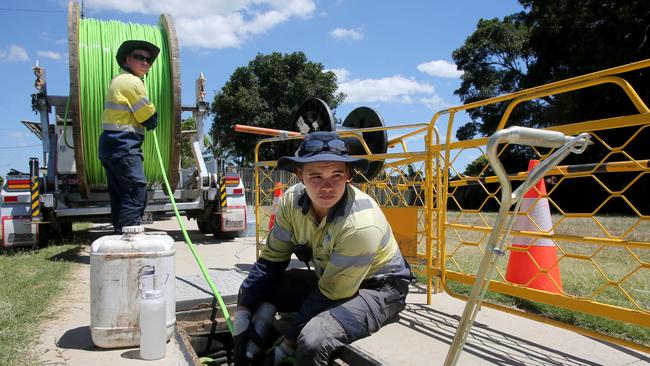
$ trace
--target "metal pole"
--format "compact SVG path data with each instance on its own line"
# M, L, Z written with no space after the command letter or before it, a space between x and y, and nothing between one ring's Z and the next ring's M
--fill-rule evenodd
M33 222L42 222L42 216L40 200L40 191L39 168L39 163L38 158L31 157L29 162L30 168L30 180L31 202L31 216Z
M49 107L47 99L46 74L44 68L40 67L37 60L35 67L33 67L34 74L36 78L34 85L36 89L36 93L32 101L32 107L39 112L41 123L41 129L43 153L43 161L48 171L48 176L50 170L48 164L48 160L50 149L49 118Z

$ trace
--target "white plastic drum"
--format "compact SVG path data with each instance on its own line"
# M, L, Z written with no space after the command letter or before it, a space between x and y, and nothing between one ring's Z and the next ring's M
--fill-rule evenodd
M143 226L123 227L124 235L112 235L99 238L91 245L90 264L91 337L95 345L104 348L138 346L140 341L139 318L139 299L140 295L139 276L145 270L155 269L156 289L162 289L166 302L166 330L167 340L172 336L175 323L175 248L173 239L165 234L145 234Z

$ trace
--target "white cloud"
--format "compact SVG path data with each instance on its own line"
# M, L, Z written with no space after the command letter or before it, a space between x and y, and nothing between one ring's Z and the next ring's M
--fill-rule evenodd
M27 134L23 132L13 132L9 135L13 138L17 139L21 139L27 137Z
M56 44L58 45L67 43L67 39L57 39L59 40L55 41L55 45Z
M52 51L39 51L41 50L37 51L37 56L45 58L53 59L54 60L58 60L62 57L60 53Z
M455 64L448 62L444 60L436 60L429 62L420 64L417 67L418 70L429 75L437 77L450 78L455 78L460 77L463 73L462 71L458 70Z
M314 0L200 0L192 1L190 6L186 0L144 0L140 1L124 0L85 0L84 8L97 11L106 10L120 11L125 13L160 14L165 13L172 14L181 46L218 49L230 47L239 47L250 37L268 32L275 27L293 18L308 18L312 16L316 8Z
M0 60L4 60L8 62L17 62L28 61L29 57L24 47L12 44L10 45L8 50L0 49Z
M430 109L435 111L446 108L451 106L451 105L443 100L443 98L434 92L434 93L427 97L419 99L424 104Z
M330 35L336 39L341 40L351 40L356 41L363 40L364 36L363 32L359 29L352 29L336 28L330 32Z
M350 74L350 73L347 69L343 68L338 68L334 69L328 69L323 71L330 71L334 73L337 77L337 82L340 83L344 82L349 79L348 78Z
M339 84L339 91L347 94L346 103L364 103L381 102L404 103L413 103L413 95L424 94L428 96L435 94L435 90L433 86L397 75L398 76L387 77L379 79L354 79Z

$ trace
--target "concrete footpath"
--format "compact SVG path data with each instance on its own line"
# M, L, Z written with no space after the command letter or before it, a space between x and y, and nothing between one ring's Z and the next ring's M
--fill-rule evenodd
M593 339L565 330L484 307L478 315L458 364L467 365L650 365L650 355ZM166 357L160 361L140 361L138 348L106 350L95 347L91 341L89 325L90 316L89 285L89 248L85 247L79 255L69 286L55 304L52 313L56 315L43 323L43 332L34 351L44 365L84 366L97 364L110 365L185 365L173 338L168 344ZM372 336L354 343L364 350L389 365L439 365L443 363L465 303L444 294L433 295L432 305L426 305L425 289L414 287L409 295L407 308L402 314L399 322L388 325ZM245 274L255 259L255 238L239 238L229 241L218 241L210 235L200 235L193 220L186 224L199 254L208 268L218 270L237 270ZM177 247L176 264L176 276L201 274L185 242L174 218L148 225L146 230L163 230L175 238ZM89 233L92 240L108 233L108 227L98 226Z

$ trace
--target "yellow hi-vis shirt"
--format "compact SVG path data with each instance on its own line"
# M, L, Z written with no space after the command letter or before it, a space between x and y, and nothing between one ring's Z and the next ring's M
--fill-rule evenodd
M102 126L104 130L113 131L125 131L138 133L144 135L146 129L140 124L151 117L156 111L155 107L149 100L147 96L147 91L142 80L136 76L126 71L125 70L111 80L105 101L102 122Z
M274 227L259 257L275 262L282 262L290 260L293 245L308 245L312 251L312 258L320 292L329 299L336 300L349 297L357 292L363 280L376 275L404 272L405 264L389 224L377 203L369 196L353 186L348 185L343 200L333 207L328 217L317 223L310 204L305 205L304 200L308 198L303 184L299 183L289 188L281 197ZM309 207L309 211L304 213L303 207Z

